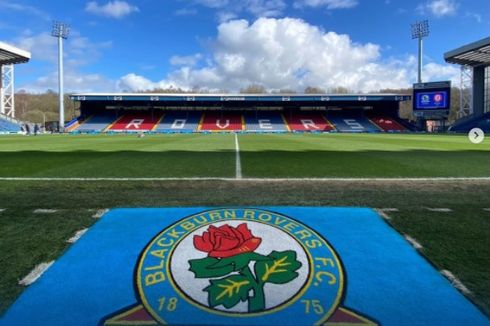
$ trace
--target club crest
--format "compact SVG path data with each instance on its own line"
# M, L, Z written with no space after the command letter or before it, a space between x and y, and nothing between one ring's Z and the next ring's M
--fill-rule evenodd
M142 251L135 269L135 286L139 302L106 318L103 325L213 324L310 325L377 325L373 321L342 305L345 286L345 276L341 261L334 249L319 233L300 222L284 215L270 211L248 208L234 209L218 209L199 213L182 219L157 234Z

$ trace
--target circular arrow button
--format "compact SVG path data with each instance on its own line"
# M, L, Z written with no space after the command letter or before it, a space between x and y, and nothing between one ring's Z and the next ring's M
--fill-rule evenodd
M477 144L481 143L484 140L485 136L485 135L482 129L478 128L474 128L469 131L468 136L469 139L472 143Z

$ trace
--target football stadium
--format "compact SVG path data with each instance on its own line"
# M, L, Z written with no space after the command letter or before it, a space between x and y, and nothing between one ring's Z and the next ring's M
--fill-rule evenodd
M28 67L36 55L0 41L1 90L0 151L0 325L448 325L490 325L490 142L485 133L490 133L490 38L468 41L439 55L462 71L459 89L450 80L421 81L421 52L418 79L409 90L380 92L238 92L182 90L105 92L71 91L63 97L63 41L68 38L67 25L55 22L53 32L59 43L59 116L40 122L19 118L22 95L14 90L13 66ZM414 24L420 43L427 21ZM469 70L471 77L465 89L463 77ZM88 12L99 5L95 2L84 9ZM400 112L409 107L411 119Z

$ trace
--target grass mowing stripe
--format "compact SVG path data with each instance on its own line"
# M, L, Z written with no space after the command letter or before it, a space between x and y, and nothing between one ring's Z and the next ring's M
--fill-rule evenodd
M243 178L198 177L128 177L93 177L95 178L74 177L0 177L0 181L233 181L256 182L286 182L297 181L328 182L335 181L342 182L365 181L383 182L398 181L406 181L415 182L419 181L423 182L432 181L490 181L490 177L440 177L426 178L422 177L418 178L407 178L403 177L395 178L313 178ZM430 210L441 210L438 208L427 208Z
M245 134L240 137L242 172L247 177L281 178L322 177L476 177L490 177L490 171L490 148L487 143L482 146L472 146L465 136L452 136L433 137L429 135L413 137L413 135L329 134L313 134L259 135Z
M128 135L117 135L77 136L67 135L60 137L7 137L9 142L0 142L0 154L2 158L2 164L0 168L0 176L37 177L189 177L209 176L214 177L235 177L234 163L235 159L235 150L231 135L193 135L169 135L165 137L150 135L144 138ZM33 139L31 143L25 142L25 138Z
M242 179L241 163L240 156L240 150L239 146L238 137L237 133L234 134L235 138L235 142L236 158L236 179Z
M300 178L429 177L490 177L490 147L486 143L479 145L470 144L465 136L396 135L388 134L295 134L273 135L265 134L240 134L239 153L241 172L244 177L261 178ZM236 177L237 141L232 141L233 134L200 134L178 135L149 135L141 139L131 135L75 135L29 137L21 136L0 138L0 150L2 157L0 177L133 177L156 178L193 177L228 178Z

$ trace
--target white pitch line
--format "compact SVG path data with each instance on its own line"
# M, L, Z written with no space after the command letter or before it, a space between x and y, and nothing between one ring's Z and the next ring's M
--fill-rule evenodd
M34 213L39 214L49 214L56 213L57 211L57 209L36 209L35 208Z
M236 179L242 179L241 163L240 154L240 150L239 146L238 137L237 133L235 133L235 141L236 159L236 171L235 176L236 174Z
M404 235L404 238L417 250L423 249L423 246L415 239L408 235Z
M483 208L484 211L490 212L490 208Z
M428 210L432 212L452 212L452 209L448 208L425 208Z
M385 212L397 212L399 211L398 208L379 208L380 211Z
M456 276L449 271L447 270L441 270L440 273L447 278L454 287L463 293L467 295L471 294L471 292Z
M4 212L6 209L4 208L0 208L0 213Z
M26 276L20 281L19 280L19 285L22 285L27 286L35 282L54 262L55 261L51 261L46 263L42 263L38 265Z
M423 178L348 178L326 177L307 177L305 178L241 178L240 181L268 182L281 181L287 182L294 181L325 181L348 182L367 182L372 181L379 182L402 181L419 182L472 181L490 181L490 177L445 177ZM59 177L0 177L0 181L236 181L238 178L220 177L65 177L67 178Z

